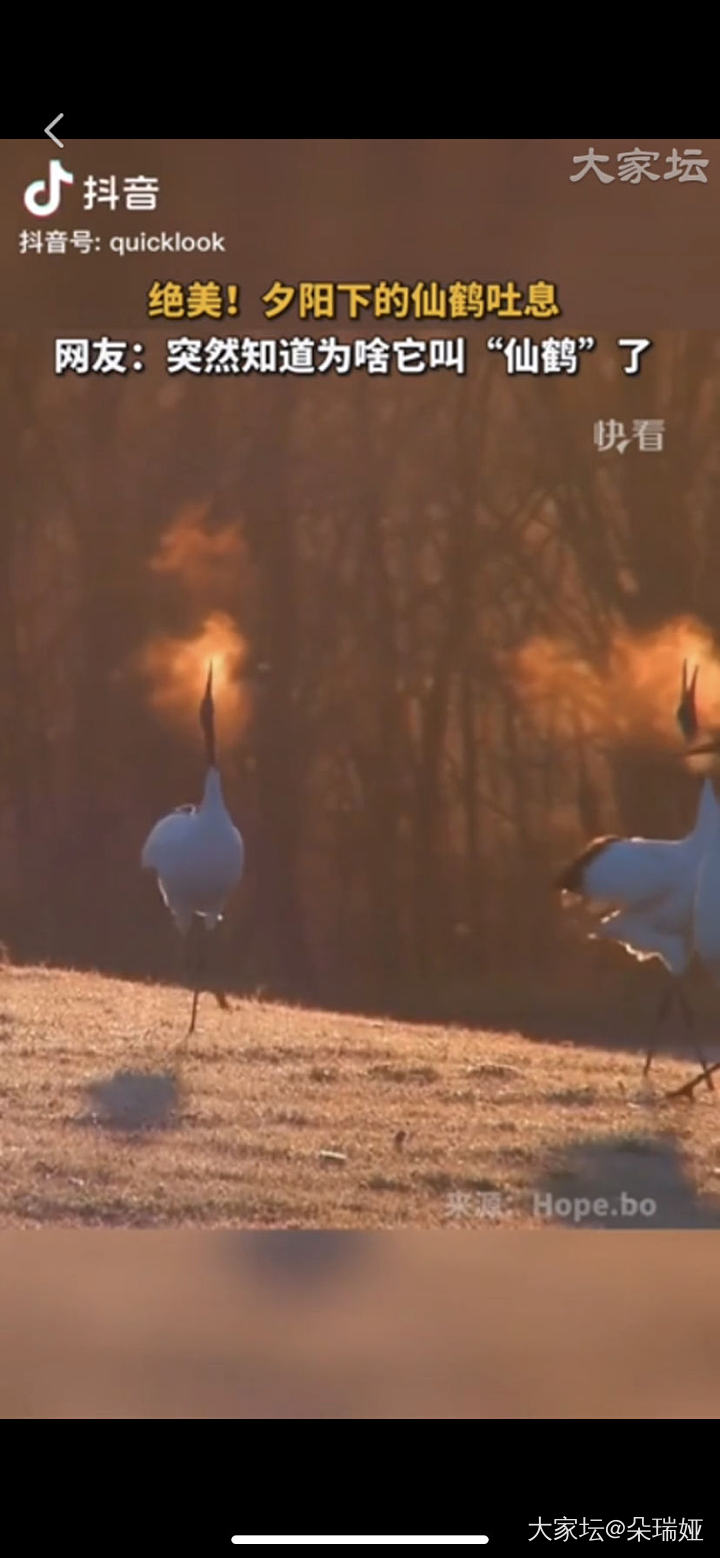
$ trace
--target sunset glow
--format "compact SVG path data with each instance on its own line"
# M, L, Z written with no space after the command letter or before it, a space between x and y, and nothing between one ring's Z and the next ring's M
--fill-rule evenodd
M682 660L700 664L697 705L701 729L720 724L720 652L709 629L695 618L676 618L650 634L634 634L623 628L615 632L606 664L600 668L579 656L570 642L548 636L532 638L514 656L514 668L521 694L539 727L595 736L617 744L641 740L676 746L678 738L674 715L680 698Z
M175 576L190 593L206 594L227 583L229 568L238 576L245 552L242 536L236 526L228 525L214 529L208 527L210 507L209 503L193 503L185 506L165 531L150 565L153 572Z
M166 637L152 640L143 651L140 659L141 669L147 681L151 705L172 724L189 729L196 725L198 707L205 683L209 662L213 662L213 684L220 737L238 737L246 729L251 713L250 693L240 679L248 652L247 644L228 614L217 612L209 615L198 632L186 639Z

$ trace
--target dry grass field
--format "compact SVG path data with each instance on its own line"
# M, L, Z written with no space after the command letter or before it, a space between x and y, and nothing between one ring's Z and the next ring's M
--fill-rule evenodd
M660 1055L648 1086L642 1084L640 1052L542 1041L514 1033L409 1025L240 1000L223 1013L207 995L201 999L199 1026L185 1050L177 1051L188 1019L189 995L183 990L52 969L5 967L0 974L0 1221L3 1226L80 1226L275 1228L464 1228L578 1226L681 1228L720 1226L720 1097L698 1088L694 1102L666 1100L664 1091L686 1080L696 1069L691 1057Z

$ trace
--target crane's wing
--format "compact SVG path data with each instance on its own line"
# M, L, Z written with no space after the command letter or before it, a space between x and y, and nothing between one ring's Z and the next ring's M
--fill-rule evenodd
M632 956L642 962L654 958L660 960L671 973L680 976L687 967L689 959L689 948L685 935L660 928L650 920L631 913L617 913L604 918L592 934L590 939L605 939L617 942Z
M160 819L152 829L146 840L141 853L141 863L144 869L155 869L161 876L179 860L187 848L188 838L191 832L192 820L195 811L195 807L183 807Z
M689 849L690 840L668 841L637 838L625 839L611 836L593 841L563 870L554 883L559 890L576 895L591 903L612 905L618 908L638 909L652 906L675 893L686 878L691 882L699 864L700 849Z

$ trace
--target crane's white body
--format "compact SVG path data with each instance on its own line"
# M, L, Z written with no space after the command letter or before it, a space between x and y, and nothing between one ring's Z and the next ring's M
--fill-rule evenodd
M720 979L720 824L718 824L700 863L697 878L693 909L692 950L714 979Z
M656 1026L675 1001L680 1007L688 1032L694 1029L693 1015L683 988L685 976L694 958L715 978L720 980L720 804L709 776L702 785L694 828L688 836L678 841L610 838L595 839L558 877L555 886L581 897L592 908L608 908L590 936L617 942L636 960L660 960L673 978L657 1013ZM720 752L720 736L700 746L695 745L698 729L695 695L699 666L689 679L684 660L680 703L675 715L690 755ZM712 1091L712 1073L720 1064L708 1067L698 1043L695 1048L703 1072L681 1091L691 1091L703 1078ZM651 1039L643 1072L647 1076L656 1047Z
M142 850L142 866L156 871L160 892L182 934L187 934L194 916L202 917L209 931L221 920L228 897L242 877L244 865L244 843L225 806L219 772L216 767L208 767L202 801L197 808L182 808L162 818L151 831Z
M631 955L642 961L652 957L660 959L675 977L684 974L694 953L705 962L716 961L720 972L720 807L710 778L703 781L695 825L688 837L677 841L630 839L611 841L585 867L580 893L588 903L614 906L592 933L595 938L615 940Z

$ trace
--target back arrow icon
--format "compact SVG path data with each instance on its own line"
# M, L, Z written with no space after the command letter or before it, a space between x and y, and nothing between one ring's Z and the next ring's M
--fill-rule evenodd
M61 112L51 122L47 127L45 127L44 133L48 135L59 148L63 149L64 143L52 133L54 128L64 116Z

